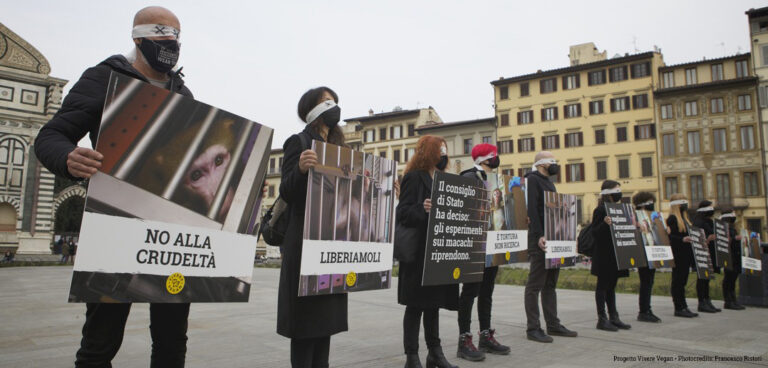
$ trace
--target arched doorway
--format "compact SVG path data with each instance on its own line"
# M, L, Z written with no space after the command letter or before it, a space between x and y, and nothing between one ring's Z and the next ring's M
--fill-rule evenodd
M16 231L17 218L16 211L13 205L6 202L0 204L0 232L11 232L15 233Z
M79 196L72 196L62 202L58 207L55 214L54 234L73 233L78 233L80 229L84 208L85 199Z

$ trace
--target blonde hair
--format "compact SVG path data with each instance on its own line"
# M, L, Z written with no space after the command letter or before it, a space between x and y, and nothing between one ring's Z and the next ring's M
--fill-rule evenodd
M691 224L687 211L681 212L680 205L670 205L670 215L675 215L678 227L678 231L683 232L685 228L686 224ZM670 201L681 200L688 200L684 194L674 194L670 197Z

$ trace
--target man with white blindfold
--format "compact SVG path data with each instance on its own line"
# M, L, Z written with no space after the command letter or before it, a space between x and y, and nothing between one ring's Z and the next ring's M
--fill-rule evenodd
M180 71L173 71L179 56L180 23L176 16L165 8L153 6L142 9L136 13L133 24L132 36L134 45L133 50L126 55L113 55L97 65L86 70L64 99L61 109L40 131L35 142L35 153L42 164L54 174L74 180L88 179L101 168L102 154L92 149L76 146L78 142L88 133L93 146L96 144L111 71L120 73L189 97L193 95L184 85ZM111 361L120 349L126 321L131 307L131 303L87 303L86 317L82 333L81 346L76 355L75 367L111 367ZM188 303L172 304L150 304L150 327L152 339L151 367L183 367L185 361L189 307Z
M577 333L568 329L561 324L557 316L556 286L559 273L559 268L545 269L545 261L546 239L544 231L544 191L556 192L555 184L549 179L559 173L559 166L552 153L547 151L543 151L536 154L532 171L525 175L526 183L527 209L529 222L528 241L528 250L530 265L529 277L526 284L524 296L527 319L527 339L534 341L548 343L554 341L550 335L570 337L576 337ZM547 330L547 334L541 329L538 300L540 293Z

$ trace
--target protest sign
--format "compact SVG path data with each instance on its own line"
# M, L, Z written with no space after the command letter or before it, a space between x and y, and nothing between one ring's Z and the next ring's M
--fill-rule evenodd
M641 239L637 221L635 216L635 212L630 203L608 203L604 203L607 215L611 218L610 232L613 242L618 270L624 270L636 267L647 267L647 263L643 240Z
M546 191L544 193L544 227L546 243L545 260L545 268L549 269L573 266L578 258L577 247L577 199L575 195L563 194Z
M486 267L490 267L518 262L527 261L527 215L525 203L525 197L519 177L500 176L496 174L488 174L486 184L491 197L490 214L490 222L486 240Z

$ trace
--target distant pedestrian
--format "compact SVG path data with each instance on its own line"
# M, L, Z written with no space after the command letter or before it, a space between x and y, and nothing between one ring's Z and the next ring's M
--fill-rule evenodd
M64 264L68 263L70 255L70 248L68 244L64 244L62 247L62 252L61 250L62 257L60 261L60 263Z

